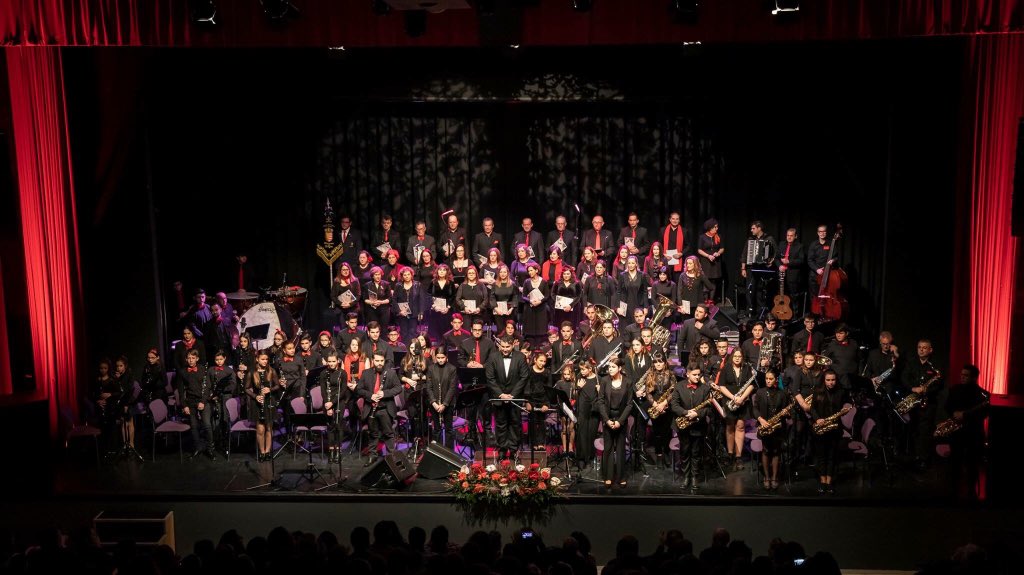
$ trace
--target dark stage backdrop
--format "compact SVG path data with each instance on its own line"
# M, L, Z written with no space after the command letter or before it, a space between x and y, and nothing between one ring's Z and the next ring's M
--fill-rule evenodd
M692 239L707 216L721 220L730 282L735 281L739 254L751 219L761 219L777 239L792 225L807 241L818 223L844 223L843 260L851 280L852 321L873 338L879 328L895 330L898 343L910 350L913 337L930 336L945 355L949 324L953 174L962 41L954 38L844 44L666 48L393 51L125 50L66 51L82 215L86 286L94 304L89 327L92 356L128 350L136 364L161 328L156 301L169 301L171 282L182 279L187 289L235 290L234 254L248 252L261 285L300 284L313 292L309 317L319 324L328 278L314 253L327 197L366 234L383 210L393 214L403 234L421 217L436 234L440 212L453 207L475 235L484 216L493 216L505 238L511 238L522 216L531 215L543 233L561 212L574 224L575 204L580 205L583 225L598 211L615 231L633 209L650 230L665 224L668 211L680 210Z

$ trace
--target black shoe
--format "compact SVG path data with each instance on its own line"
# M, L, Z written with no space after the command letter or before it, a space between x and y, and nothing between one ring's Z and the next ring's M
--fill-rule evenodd
M211 448L212 449L207 449L205 452L206 457L210 459L212 461L216 461L217 459L216 455L213 449Z
M819 482L818 484L817 493L820 495L825 493L825 486L823 483Z
M830 495L834 495L835 493L834 487L830 484L827 484L825 488L825 492Z
M690 490L695 492L696 491L700 489L699 485L696 479L691 477L690 482Z
M189 459L194 459L198 458L202 451L196 450L194 452L189 455Z

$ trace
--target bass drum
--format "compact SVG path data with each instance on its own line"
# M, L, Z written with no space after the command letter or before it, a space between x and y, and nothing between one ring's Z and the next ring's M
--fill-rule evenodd
M273 336L278 329L285 333L286 340L293 339L299 327L287 308L277 302L265 302L257 304L250 308L242 315L238 325L239 334L245 331L249 332L253 343L257 349L264 349L273 345Z

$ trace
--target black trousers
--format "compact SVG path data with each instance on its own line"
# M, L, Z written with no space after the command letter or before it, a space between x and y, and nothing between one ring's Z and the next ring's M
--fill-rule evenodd
M494 433L495 437L495 445L502 454L510 454L519 450L521 431L521 410L516 406L509 403L498 403L493 406L495 425Z
M912 425L914 429L914 440L913 442L915 458L926 461L930 460L934 447L933 433L937 424L937 409L935 401L929 401L924 408L917 407L912 413Z
M671 440L672 422L673 417L670 410L666 410L658 418L653 420L651 426L651 443L656 454L669 455L669 444Z
M212 446L212 427L211 422L213 409L209 403L204 403L204 410L200 410L195 407L190 407L189 417L194 449L198 451L203 451Z
M593 458L595 454L594 442L597 438L597 434L599 421L588 409L585 413L582 409L578 414L578 418L576 436L576 451L577 459L584 464L588 464Z
M453 418L450 406L446 406L443 413L438 413L432 406L429 410L430 417L433 423L432 438L439 443L443 443L447 448L453 448L455 436L452 424Z
M627 431L627 425L623 425L617 429L613 430L604 421L603 432L603 439L604 447L602 457L602 476L604 480L622 480L625 476L625 451Z
M535 446L546 445L546 423L548 412L544 412L536 410L530 412L529 419L530 445Z
M382 437L389 452L393 452L396 447L396 439L392 417L383 406L379 406L375 413L371 414L368 419L369 431L369 445L371 452L375 452L379 442Z
M686 479L695 479L700 466L701 458L701 454L704 442L704 437L703 433L697 434L692 434L689 430L685 430L678 435L679 444L680 467L682 476Z
M837 430L818 436L816 434L815 449L815 458L817 473L823 476L834 476L836 468L838 457L840 441L842 437L841 431Z

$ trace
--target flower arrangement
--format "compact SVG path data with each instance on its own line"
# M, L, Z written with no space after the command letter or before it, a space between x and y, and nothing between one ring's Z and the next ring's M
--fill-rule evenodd
M550 468L542 468L535 463L529 466L515 465L509 460L503 460L497 465L484 465L478 462L462 468L448 477L447 488L456 498L456 503L470 515L487 516L494 518L538 518L550 515L555 500L559 498L563 487L560 479L552 475Z

